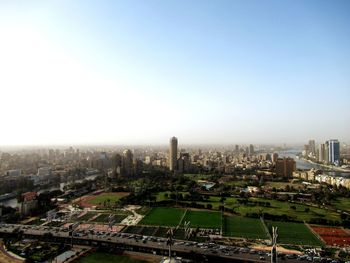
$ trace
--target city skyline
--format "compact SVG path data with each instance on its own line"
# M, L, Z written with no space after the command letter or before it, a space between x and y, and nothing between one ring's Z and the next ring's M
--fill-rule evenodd
M93 1L35 1L31 3L20 1L0 2L0 33L2 37L0 44L0 106L1 116L0 145L165 145L171 135L181 138L181 145L201 144L303 144L312 137L317 143L336 138L342 143L349 143L350 117L348 102L350 95L350 33L349 2L340 1L324 1L268 1L264 2L222 1L215 3L211 1L104 1L97 3Z

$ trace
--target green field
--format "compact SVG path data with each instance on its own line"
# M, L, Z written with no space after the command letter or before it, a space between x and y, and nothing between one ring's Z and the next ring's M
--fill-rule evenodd
M128 256L118 255L109 254L100 252L95 252L79 259L76 263L102 263L100 262L107 263L112 263L116 262L121 263L146 263L149 261L146 261L134 259Z
M325 209L314 207L293 203L286 202L275 200L260 198L249 198L249 200L254 201L269 202L271 206L270 207L254 206L247 206L236 204L233 205L234 211L239 213L240 215L244 216L248 213L260 213L258 212L268 213L274 215L287 215L298 221L308 221L313 218L325 218L329 220L339 220L339 213L333 212ZM310 212L305 212L306 207L310 209ZM290 208L291 206L295 206L296 208L295 210Z
M271 199L259 198L248 198L250 203L246 205L239 203L237 200L241 198L231 197L226 197L224 201L225 208L226 207L234 210L234 212L242 216L246 216L251 213L267 213L279 216L286 215L290 216L293 220L302 222L317 218L325 218L329 220L338 221L340 220L340 214L334 211L330 211L327 209L310 206ZM201 204L205 206L208 204L211 204L213 210L219 210L219 208L222 204L221 197L217 196L211 196L206 200L200 201L196 201L197 204ZM339 209L350 211L350 198L340 198L333 204ZM161 192L157 194L157 201L170 200L170 193L171 192ZM257 205L254 205L253 202L266 202L271 203L269 207ZM186 203L190 203L192 201L181 201ZM295 206L296 209L291 209L290 206ZM305 209L309 209L309 211L305 213ZM180 192L184 194L188 192ZM168 197L164 196L167 193Z
M202 174L184 174L184 176L194 181L207 180L209 180L210 179L212 175Z
M96 212L87 212L86 214L78 218L75 219L78 221L85 222L87 221L97 214Z
M238 237L254 239L269 239L261 222L260 219L252 218L247 218L235 216L231 217L225 216L224 221L225 221L224 232L224 236Z
M108 213L105 213L101 214L96 218L93 220L91 221L94 222L104 222L108 223L109 222L109 218L110 214ZM115 223L119 223L128 216L126 215L128 214L114 214Z
M116 201L117 201L126 195L119 195L116 193L104 193L99 195L98 195L93 198L94 199L89 200L89 203L93 205L104 205L104 202L106 202L106 205L114 205Z
M350 212L350 198L337 198L337 200L336 201L332 201L332 206L336 208L337 209L344 211Z
M181 209L172 208L164 207L157 207L159 208L154 208L143 218L139 224L144 225L150 225L169 226L177 226L179 223L185 210Z
M264 221L269 228L270 234L273 226L278 228L277 232L278 236L278 243L286 244L305 245L321 246L322 242L312 233L306 225L302 223L284 222L268 221Z
M220 229L221 227L221 214L220 212L200 211L192 211L188 210L182 223L190 221L190 225L191 227L210 228Z

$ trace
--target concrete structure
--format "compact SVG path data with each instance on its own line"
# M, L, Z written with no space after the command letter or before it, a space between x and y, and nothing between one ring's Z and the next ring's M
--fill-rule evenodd
M49 167L43 167L39 168L37 172L37 176L43 177L48 176L52 175L51 174L51 168Z
M332 164L339 165L340 157L340 145L338 140L331 139L326 142L328 155L328 163Z
M185 172L189 172L190 171L191 161L189 153L180 153L180 157L177 162L177 170L181 173Z
M19 203L19 211L21 215L25 216L29 215L32 211L38 208L38 203L37 196L36 192L28 192L23 194L22 195L22 202Z
M315 140L309 140L309 145L308 150L309 148L309 153L313 156L317 155L316 154L316 147Z
M254 147L251 143L249 147L249 154L250 156L254 155Z
M132 150L127 149L125 150L124 150L122 158L122 169L121 174L124 176L129 176L133 175L134 170L133 169L133 155L131 151Z
M15 169L13 170L8 170L7 172L7 176L21 176L21 170L19 169Z
M319 147L319 152L318 161L323 163L324 162L326 161L326 145L324 144L320 144Z
M272 158L272 162L275 163L277 162L278 157L278 153L273 153Z
M172 137L170 140L169 158L169 167L170 171L176 171L177 169L177 161L178 141L176 137Z
M276 166L275 169L276 175L280 177L284 177L291 178L293 175L293 173L296 169L296 163L294 159L289 157L287 158L278 158L276 162Z

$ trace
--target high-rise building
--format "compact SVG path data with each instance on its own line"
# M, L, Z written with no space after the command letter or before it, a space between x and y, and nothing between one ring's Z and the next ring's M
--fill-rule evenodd
M189 153L180 153L180 157L177 162L177 170L181 173L185 172L189 172L190 170L191 165L191 161Z
M251 144L250 143L249 149L249 153L250 157L252 155L254 155L254 146Z
M314 156L316 155L316 147L315 140L309 140L309 145L308 143L309 147L307 148L309 148L309 152Z
M134 171L133 172L135 176L138 176L142 174L143 168L143 163L142 161L138 159L134 159L133 162L133 167Z
M170 171L175 171L177 168L177 157L178 139L176 137L172 137L170 140L169 158L169 167Z
M131 151L132 150L127 149L123 151L122 162L122 175L124 176L128 176L133 175L133 155Z
M117 175L120 175L122 171L122 157L119 153L115 154L112 158L111 165L112 163L112 173L113 177L117 177Z
M235 154L239 154L239 145L235 145Z
M326 143L328 151L328 163L335 164L339 164L340 158L340 145L338 140L332 139L330 141L329 139Z
M276 162L276 166L275 171L277 176L291 178L293 174L293 173L296 169L296 163L294 159L289 157L287 158L278 158Z
M319 154L318 159L320 163L321 161L321 163L326 161L326 148L325 144L320 144L319 147Z
M272 158L272 162L275 163L277 162L278 157L278 153L273 153Z

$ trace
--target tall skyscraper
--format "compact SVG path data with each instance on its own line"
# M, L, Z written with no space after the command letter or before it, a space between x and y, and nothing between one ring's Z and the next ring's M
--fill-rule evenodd
M338 140L332 139L330 141L329 139L326 143L328 151L328 162L332 164L339 164L340 158L340 145Z
M250 157L252 155L254 155L254 146L251 144L250 143L249 149L249 153Z
M133 175L133 155L131 151L132 150L127 149L123 151L122 162L122 175L125 176L129 176Z
M320 144L319 149L319 162L325 162L326 160L326 148L325 144Z
M178 139L176 137L172 137L170 140L169 158L169 167L170 171L175 171L177 168L177 157Z
M309 140L309 150L312 155L315 156L316 152L316 147L315 140Z

